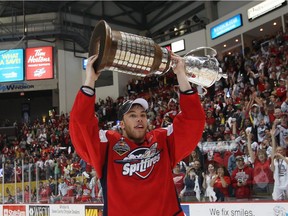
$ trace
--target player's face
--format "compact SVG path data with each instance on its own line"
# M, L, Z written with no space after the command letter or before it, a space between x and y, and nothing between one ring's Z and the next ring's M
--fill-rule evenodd
M123 117L123 121L121 121L120 125L123 131L123 135L136 143L141 143L144 141L148 126L147 115L143 107L139 105L134 105Z

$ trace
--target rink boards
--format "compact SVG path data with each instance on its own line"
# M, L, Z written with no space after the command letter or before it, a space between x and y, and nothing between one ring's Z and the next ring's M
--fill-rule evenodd
M230 203L200 203L182 204L182 207L186 215L187 216L197 215L210 216L288 216L288 202L256 202L234 203L228 202ZM102 216L102 210L103 206L98 204L9 204L0 205L0 215L7 216L64 216Z

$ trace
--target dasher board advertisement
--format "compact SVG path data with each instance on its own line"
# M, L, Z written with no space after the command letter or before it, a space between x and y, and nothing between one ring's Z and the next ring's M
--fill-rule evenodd
M14 215L19 216L17 215L22 216L26 216L26 206L24 205L4 205L3 208L3 212L2 212L3 214L1 215L6 216L16 216Z
M53 79L54 72L53 70L54 66L53 57L53 47L48 46L50 47L41 47L27 48L25 53L26 71L25 69L26 75L26 80L38 80L49 79Z

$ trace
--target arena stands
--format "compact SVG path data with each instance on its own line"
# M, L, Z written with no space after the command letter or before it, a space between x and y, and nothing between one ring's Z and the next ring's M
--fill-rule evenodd
M180 169L185 175L192 170L191 178L196 175L190 196L198 196L193 201L212 201L205 196L205 188L200 180L208 176L212 177L217 174L208 170L209 164L213 164L216 172L217 167L225 168L225 174L229 181L224 187L228 188L225 193L225 197L221 197L221 184L219 190L217 200L228 202L232 200L272 200L273 176L269 168L273 160L272 136L276 137L276 146L282 146L288 152L288 131L287 127L288 109L287 87L288 83L288 33L280 32L275 35L257 43L267 42L267 47L255 46L244 56L240 53L225 56L221 61L221 66L228 76L227 80L222 79L208 89L208 94L201 98L207 117L205 130L201 141L192 156L187 156L181 165ZM41 118L29 123L19 123L5 122L6 127L15 126L17 133L11 136L4 133L0 133L1 167L0 177L3 184L0 200L4 203L94 203L102 203L101 186L96 174L91 166L79 158L73 147L69 135L69 113L53 113L43 122ZM174 117L178 111L178 89L173 73L168 73L164 76L154 76L130 80L127 85L127 94L114 100L109 97L94 105L100 121L101 129L117 129L117 112L119 105L129 99L143 97L149 101L150 107L148 114L151 129L159 127L164 127L173 122ZM246 180L248 173L243 173L243 167L249 167L250 182L242 189L238 190ZM261 151L268 164L261 166ZM188 200L182 194L178 196L181 201ZM240 195L248 191L249 197ZM183 184L183 190L188 186ZM238 174L240 169L243 175Z

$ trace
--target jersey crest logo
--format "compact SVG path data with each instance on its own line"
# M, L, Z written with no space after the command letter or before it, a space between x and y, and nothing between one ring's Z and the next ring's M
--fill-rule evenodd
M151 173L153 170L156 163L160 161L160 152L161 152L157 147L158 143L154 143L150 148L146 147L142 147L135 149L131 152L130 152L128 156L121 160L117 160L114 162L123 164L122 174L125 176L133 176L134 174L143 179L147 178Z
M121 156L130 151L130 149L129 145L125 142L123 137L114 145L113 149L117 154Z

